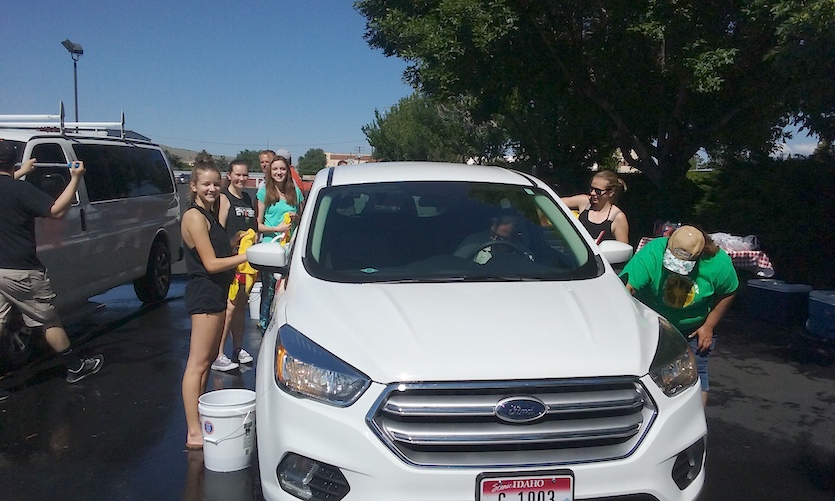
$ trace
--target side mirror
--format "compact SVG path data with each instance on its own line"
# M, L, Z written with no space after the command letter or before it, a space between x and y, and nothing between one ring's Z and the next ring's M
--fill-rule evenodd
M604 258L611 264L618 264L627 262L633 256L633 249L631 245L619 241L611 240L607 240L597 244Z
M288 270L287 253L286 249L279 242L267 242L253 245L246 250L247 259L252 266L260 271L267 273L278 273L286 276Z

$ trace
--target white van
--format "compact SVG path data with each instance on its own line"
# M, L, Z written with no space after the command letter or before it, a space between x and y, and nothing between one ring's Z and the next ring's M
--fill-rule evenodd
M62 192L70 177L68 162L83 161L86 169L73 203L66 216L62 220L38 219L36 229L38 257L47 268L56 296L56 305L62 310L115 287L132 282L138 298L147 304L165 299L170 285L172 260L182 259L179 198L170 165L163 149L145 137L124 129L124 121L108 123L64 122L63 103L60 115L0 115L0 139L17 143L21 156L18 162L36 158L35 170L24 177L26 181L55 197Z

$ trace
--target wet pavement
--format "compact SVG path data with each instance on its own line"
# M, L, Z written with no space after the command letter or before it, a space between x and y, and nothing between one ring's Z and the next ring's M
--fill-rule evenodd
M117 288L107 294L92 299L105 303L105 308L66 324L75 348L83 354L102 353L106 360L101 372L72 386L63 380L64 369L57 357L35 354L36 362L6 377L2 387L15 389L11 397L0 404L0 471L2 500L170 500L249 500L261 498L255 467L233 473L215 473L203 469L203 452L185 452L185 427L180 385L188 350L190 321L182 299L184 281L174 281L168 301L154 308L143 309L130 286ZM254 389L254 366L243 370L210 373L209 389L230 388ZM248 323L244 347L252 353L257 353L261 336L254 322Z
M75 347L83 353L104 353L106 363L100 373L72 386L63 381L63 367L57 358L37 349L32 364L2 378L2 388L12 387L15 393L0 405L0 500L221 500L231 501L261 499L256 466L234 473L215 473L204 469L202 452L184 451L185 429L180 384L188 349L190 323L182 297L185 281L175 280L168 301L154 308L143 309L128 285L93 299L105 306L66 322ZM706 483L701 500L765 500L788 499L832 501L835 497L835 367L829 357L811 356L794 349L792 332L752 320L737 306L720 325L718 346L711 361L711 396L707 410L709 433ZM209 388L254 388L254 368L224 374L212 371ZM261 339L254 321L248 321L244 347L255 355Z

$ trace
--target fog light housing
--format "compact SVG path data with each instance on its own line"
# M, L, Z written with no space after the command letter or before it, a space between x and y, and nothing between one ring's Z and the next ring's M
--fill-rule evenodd
M704 460L706 436L701 439L677 455L675 462L672 469L672 477L678 488L682 491L694 481L701 471Z
M282 460L276 470L280 486L286 492L302 500L317 501L337 501L342 499L349 493L350 489L347 480L337 467L295 454L289 453Z

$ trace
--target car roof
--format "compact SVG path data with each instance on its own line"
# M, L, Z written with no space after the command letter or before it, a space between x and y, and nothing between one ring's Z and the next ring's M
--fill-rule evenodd
M536 180L524 173L501 167L438 162L377 162L371 163L342 165L321 171L317 177L321 177L322 181L332 186L389 182L422 181L461 181L536 186Z

